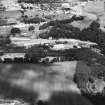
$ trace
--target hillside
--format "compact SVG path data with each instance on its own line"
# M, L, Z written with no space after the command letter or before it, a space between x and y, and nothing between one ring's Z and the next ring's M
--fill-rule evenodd
M16 105L23 105L23 104L27 105L31 104L32 105L104 105L104 100L101 100L101 98L105 98L105 34L104 30L105 26L105 13L104 2L102 1L77 2L76 0L72 2L69 0L14 0L1 0L0 24L0 98L3 99L3 103L7 103L15 105L13 101L17 100ZM94 101L94 97L100 98Z

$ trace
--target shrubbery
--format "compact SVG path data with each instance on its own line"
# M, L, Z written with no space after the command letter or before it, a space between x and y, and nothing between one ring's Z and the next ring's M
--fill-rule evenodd
M47 30L46 32L41 33L40 32L39 37L43 39L49 38L49 35Z
M45 22L45 19L37 17L31 19L25 18L24 18L22 22L23 22L27 24L34 23L36 24L41 22Z
M23 2L28 3L50 3L53 2L51 3L61 2L61 0L18 0L19 3Z

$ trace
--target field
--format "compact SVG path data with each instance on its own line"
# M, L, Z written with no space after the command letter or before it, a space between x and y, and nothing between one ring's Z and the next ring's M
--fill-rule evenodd
M53 95L57 97L58 97L57 94L61 94L61 98L65 96L66 94L70 95L72 101L78 100L75 98L80 96L80 91L77 87L77 86L73 81L73 76L75 73L77 62L78 61L74 61L72 62L62 62L46 65L48 64L0 64L0 96L5 99L16 99L21 100L24 102L34 103L36 99L36 103L38 100L47 101L51 100L52 102L50 103L53 103L55 99L52 98L54 98ZM69 94L74 94L74 96L73 97ZM81 102L82 104L80 105L85 105ZM82 97L81 95L81 99L82 101ZM55 105L54 104L50 104L53 105ZM58 103L54 103L56 104ZM69 103L69 100L68 101Z

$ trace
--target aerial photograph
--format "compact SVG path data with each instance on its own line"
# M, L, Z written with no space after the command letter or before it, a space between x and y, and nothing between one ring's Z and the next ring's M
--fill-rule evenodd
M0 105L105 105L105 0L0 0Z

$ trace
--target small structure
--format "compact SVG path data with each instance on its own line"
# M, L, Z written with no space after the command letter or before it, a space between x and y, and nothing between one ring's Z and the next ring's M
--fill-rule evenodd
M61 7L61 9L65 12L72 10L71 9L69 3L63 3Z

